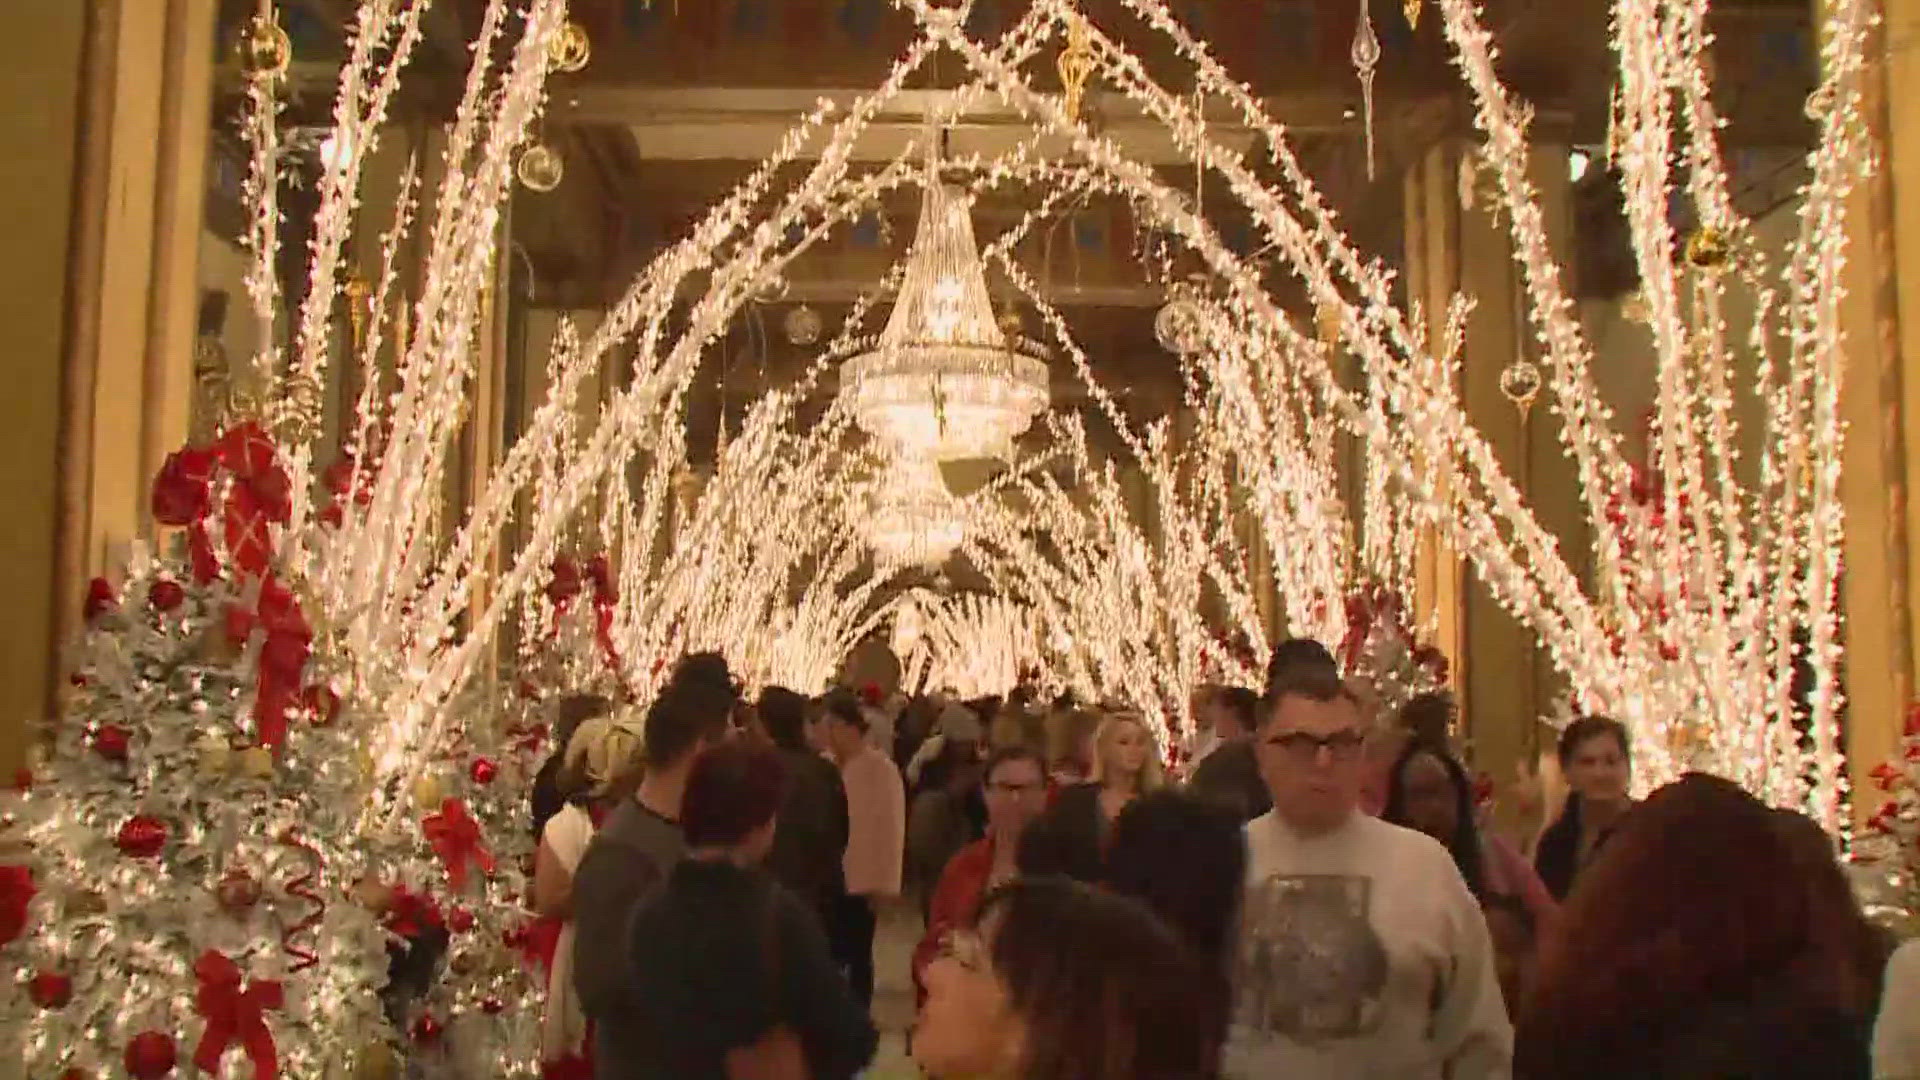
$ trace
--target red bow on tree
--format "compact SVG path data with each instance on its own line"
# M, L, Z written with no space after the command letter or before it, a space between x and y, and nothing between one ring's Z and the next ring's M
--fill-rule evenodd
M241 971L228 956L209 949L196 961L194 969L198 985L195 1001L195 1009L207 1024L192 1060L201 1071L217 1075L226 1050L237 1042L253 1063L255 1080L276 1080L277 1060L275 1044L263 1016L265 1010L283 1008L284 996L281 983L271 980L256 980L244 985Z
M254 574L265 574L273 555L269 524L287 524L291 514L291 482L278 463L276 447L258 423L250 422L228 429L214 445L220 463L235 476L229 489L224 514L224 533L229 554L243 571Z
M396 885L392 888L385 919L386 930L403 938L416 938L430 928L443 929L446 925L444 917L437 905L429 898Z
M557 606L563 608L576 596L581 592L582 584L581 574L578 565L570 556L559 556L554 559L551 568L551 577L545 591L550 601Z
M0 946L9 943L24 933L28 922L28 907L37 891L30 867L23 865L0 865Z
M235 645L244 644L258 627L265 635L258 663L256 699L253 716L260 745L275 747L284 741L287 729L287 711L300 702L303 687L302 676L311 651L312 632L293 593L271 576L263 579L254 611L230 604L226 612L226 633Z
M456 890L464 887L469 862L476 864L486 873L491 874L495 864L493 858L483 845L480 827L460 800L449 798L443 802L441 811L422 820L423 831L430 846L447 870L450 884Z

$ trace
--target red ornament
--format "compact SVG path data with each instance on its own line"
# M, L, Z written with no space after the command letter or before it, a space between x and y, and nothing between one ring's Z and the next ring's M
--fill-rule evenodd
M70 1067L60 1074L60 1080L92 1080L91 1074L77 1067Z
M83 688L88 685L88 681L85 675L78 672L74 672L69 674L68 679L70 685L76 688Z
M415 1042L425 1045L437 1044L443 1033L443 1026L432 1014L422 1014L411 1026L411 1036Z
M92 623L102 615L117 611L119 606L115 592L111 584L103 577L95 577L90 581L84 605L85 622Z
M489 1015L497 1015L504 1010L504 1004L500 999L493 997L487 997L481 1003L481 1008L483 1012Z
M1920 702L1909 707L1903 727L1903 735L1910 738L1920 737Z
M174 1040L168 1035L155 1031L147 1031L133 1037L126 1048L124 1061L127 1072L137 1080L159 1080L174 1070L177 1058Z
M464 932L472 929L476 922L475 917L470 910L463 908L454 908L447 915L447 925L453 932Z
M485 757L478 757L472 761L469 771L470 778L475 784L484 785L490 784L498 775L498 766L491 760Z
M34 775L31 769L26 767L22 767L16 770L13 780L13 786L16 791L24 793L32 789L34 781Z
M185 600L185 590L179 583L168 579L161 579L153 582L148 591L148 604L154 611L167 612L177 609Z
M72 994L72 978L65 973L43 969L32 977L29 983L29 996L33 1003L43 1009L59 1009L70 1002Z
M115 725L104 725L94 732L92 740L92 748L101 757L109 761L122 762L127 761L130 736L126 730Z
M116 843L121 853L134 858L150 858L158 855L165 845L168 835L168 828L163 821L148 815L136 815L125 822L118 832Z

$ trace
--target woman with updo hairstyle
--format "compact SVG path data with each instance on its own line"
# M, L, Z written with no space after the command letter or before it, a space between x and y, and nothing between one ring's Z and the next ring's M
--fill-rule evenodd
M927 997L911 1040L914 1059L934 1080L1213 1080L1218 1076L1225 1021L1215 989L1218 976L1140 902L1060 877L1019 879L987 895L973 929L952 935L926 971Z
M1577 718L1562 731L1557 746L1558 763L1569 789L1561 812L1542 834L1535 853L1535 869L1555 900L1565 900L1583 869L1590 863L1633 802L1629 794L1631 763L1628 733L1624 725L1609 717L1590 715Z
M1807 885L1808 861L1775 812L1724 778L1693 773L1658 790L1627 813L1543 937L1534 984L1517 1026L1514 1077L1524 1080L1868 1080L1867 1028L1872 1003L1861 979L1858 941L1833 914L1830 891Z
M1106 844L1113 821L1133 800L1166 784L1157 746L1143 718L1131 712L1112 712L1103 719L1093 736L1093 765L1087 782L1060 791L1047 815L1051 822L1043 831L1061 844L1062 869L1067 875L1083 881L1100 881Z
M633 794L641 778L639 725L636 718L597 716L578 723L560 759L558 787L570 795L568 803L546 821L536 855L533 896L535 911L541 918L531 936L537 950L549 956L546 1004L541 1027L543 1061L549 1064L588 1059L588 1025L572 981L575 926L572 917L572 888L574 875L589 843L611 809Z

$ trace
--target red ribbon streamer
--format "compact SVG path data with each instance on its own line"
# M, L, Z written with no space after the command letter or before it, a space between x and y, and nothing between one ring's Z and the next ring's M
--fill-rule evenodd
M257 980L244 984L241 971L229 957L209 949L196 961L194 971L198 982L195 1009L207 1024L192 1060L201 1071L217 1075L224 1052L237 1042L253 1063L255 1080L277 1080L277 1057L272 1035L264 1020L264 1011L284 1007L283 985L273 980Z
M293 938L319 926L323 920L326 903L316 888L320 883L321 867L325 864L320 852L300 838L297 829L289 828L280 836L281 843L296 849L310 858L311 866L307 871L295 878L284 887L286 892L313 905L313 909L303 919L284 928L281 934L282 950L295 959L289 970L297 973L316 966L319 960L316 952L294 943Z
M29 906L37 891L31 868L25 865L0 865L0 945L4 945L14 940L24 933L28 923Z
M443 802L441 811L424 819L422 823L423 831L430 846L447 870L450 885L456 890L465 887L468 863L477 864L485 873L492 874L495 865L494 859L481 842L481 829L460 800L449 798Z

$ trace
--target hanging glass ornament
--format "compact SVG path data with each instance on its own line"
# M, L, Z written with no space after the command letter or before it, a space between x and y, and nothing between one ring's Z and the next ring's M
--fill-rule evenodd
M997 324L1002 333L1011 341L1025 337L1025 326L1019 311L1010 307L997 317Z
M564 161L559 153L543 142L536 142L522 152L516 164L516 174L522 185L534 192L544 193L554 191L565 177Z
M1178 288L1156 315L1154 326L1156 339L1164 349L1180 355L1189 355L1197 352L1204 346L1206 338L1203 318L1200 306L1186 290Z
M1524 414L1536 398L1543 384L1542 374L1536 364L1524 359L1516 359L1501 372L1499 386L1502 393Z
M1708 272L1717 272L1724 268L1729 258L1730 250L1727 238L1720 229L1710 226L1704 226L1694 231L1688 238L1685 247L1685 257L1688 263L1697 269Z
M549 42L548 55L551 66L557 71L576 74L587 66L591 57L591 43L587 32L581 24L568 20Z
M1363 121L1365 129L1367 172L1370 181L1375 177L1374 106L1374 80L1382 54L1381 46L1372 24L1367 0L1361 0L1359 21L1350 51L1350 56L1361 84L1363 100Z
M285 75L291 63L291 44L288 35L275 21L265 16L256 16L249 24L239 44L241 65L249 77L256 80L276 79Z
M788 341L793 345L802 346L812 345L820 339L824 328L823 320L819 313L806 304L802 303L789 310L783 320L783 330Z

